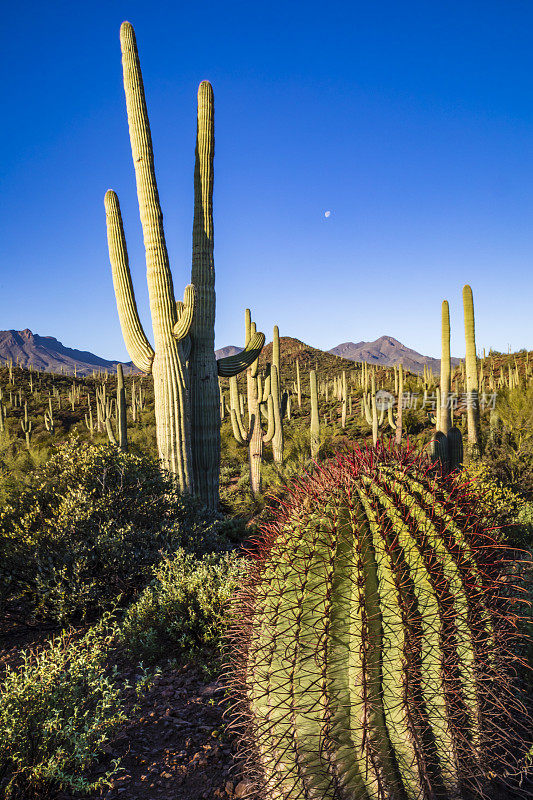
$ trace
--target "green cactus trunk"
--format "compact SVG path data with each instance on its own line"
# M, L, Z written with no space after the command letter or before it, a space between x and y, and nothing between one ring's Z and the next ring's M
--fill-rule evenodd
M282 406L282 397L280 385L281 378L280 367L280 350L279 329L277 325L273 328L273 343L271 373L271 392L273 400L275 423L275 432L272 441L273 458L275 463L283 464L284 440Z
M438 429L446 436L451 425L450 416L451 368L450 345L450 329L449 306L448 301L444 300L442 304L441 343L441 367L440 386L441 402L440 417L438 421Z
M320 423L319 418L318 395L316 374L316 370L310 370L310 399L311 405L310 434L311 456L314 460L317 458L320 446Z
M133 27L125 21L121 27L121 41L125 92L131 145L136 177L138 200L146 254L147 278L154 339L154 349L149 343L140 323L134 296L118 199L114 192L107 192L105 200L108 231L108 243L118 310L125 342L131 357L137 367L153 375L157 441L160 460L164 468L177 475L182 491L191 493L194 487L191 466L191 445L188 382L184 353L181 341L187 334L191 323L194 300L193 286L187 287L184 307L179 320L163 227L163 217L160 206L155 173L153 151L139 58Z
M214 101L212 87L208 81L202 81L198 91L198 113L194 192L193 248L191 280L196 292L195 311L190 330L191 349L188 363L191 406L192 461L195 491L208 508L218 509L219 495L220 449L220 402L217 366L214 349L215 301L215 284L213 216Z
M400 444L401 442L403 430L403 387L404 383L403 366L401 363L398 367L397 379L398 385L398 400L395 427L395 440L396 444Z
M118 445L121 451L127 452L128 448L127 433L127 418L126 399L124 381L123 369L121 364L117 364L117 421Z
M472 290L469 285L465 285L463 290L464 320L466 349L465 360L467 403L467 460L474 460L480 457L481 451L481 440L479 406L479 393L476 350L474 308Z

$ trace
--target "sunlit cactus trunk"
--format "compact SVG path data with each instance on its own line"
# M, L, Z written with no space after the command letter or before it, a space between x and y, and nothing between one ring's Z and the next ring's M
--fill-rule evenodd
M283 463L284 440L283 427L282 398L281 388L280 355L279 329L277 325L273 328L273 343L271 373L271 391L273 399L275 422L275 433L272 442L273 458L275 463Z
M105 201L107 217L109 250L118 309L125 342L132 359L139 368L153 375L157 440L159 455L163 467L177 475L182 492L192 492L194 488L191 464L189 401L185 360L180 341L187 335L192 319L194 296L194 287L187 287L184 307L179 319L169 264L155 174L152 144L143 85L134 31L128 21L121 25L121 41L124 81L132 153L135 169L138 199L146 254L147 278L154 339L154 348L150 345L140 323L133 291L118 199L114 192L107 192Z
M479 457L481 449L480 418L479 411L479 386L478 382L474 310L472 290L469 285L464 285L463 292L464 318L466 351L465 356L467 403L467 459L475 459Z
M440 431L446 436L451 425L450 416L451 367L450 346L450 329L449 306L448 301L444 300L442 303L441 346L441 367L440 386L441 402L440 415L437 426Z
M311 458L316 459L318 455L320 447L320 424L319 417L318 396L316 372L315 370L310 370L310 401L311 405L310 428L310 436Z
M395 440L396 444L400 444L402 439L403 427L403 365L400 363L397 374L398 392L398 401L395 428Z

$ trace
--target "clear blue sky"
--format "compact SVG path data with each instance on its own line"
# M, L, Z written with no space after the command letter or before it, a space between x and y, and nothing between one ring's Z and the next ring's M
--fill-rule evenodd
M270 340L273 327L325 350L345 341L372 340L385 333L428 355L440 355L440 301L450 300L453 354L464 355L461 291L465 282L473 286L479 348L533 347L533 46L533 3L529 0L422 2L216 2L67 2L3 3L0 31L0 90L2 94L0 224L1 230L0 329L26 328L109 358L127 359L117 315L107 251L103 197L108 187L116 190L121 201L137 298L147 333L151 336L143 251L123 91L119 37L120 23L126 18L135 26L145 83L166 232L176 290L179 296L190 279L196 92L199 81L208 77L216 92L215 253L217 292L216 347L242 343L245 306Z

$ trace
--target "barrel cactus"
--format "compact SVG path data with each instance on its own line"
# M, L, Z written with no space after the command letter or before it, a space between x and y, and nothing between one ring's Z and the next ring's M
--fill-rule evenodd
M425 457L391 446L336 457L288 488L286 499L272 507L273 518L250 547L250 571L237 602L235 622L230 637L232 663L229 674L235 699L234 713L244 746L242 754L253 797L263 800L419 800L481 797L492 780L518 771L526 749L525 712L512 677L517 654L515 593L500 540L479 515L475 494L459 473L444 479Z

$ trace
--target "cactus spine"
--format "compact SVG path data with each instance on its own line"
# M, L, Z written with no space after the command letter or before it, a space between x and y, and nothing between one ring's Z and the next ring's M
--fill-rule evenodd
M507 567L498 545L476 519L477 500L458 479L436 480L425 459L408 452L381 448L336 458L290 487L283 506L273 509L273 522L265 528L241 596L238 615L230 639L234 656L235 719L249 734L242 744L255 800L292 800L297 797L325 800L456 800L460 797L481 797L493 776L503 777L524 753L517 710L521 699L513 682L516 613L510 568L508 601L502 597L501 581Z
M476 351L474 310L472 290L469 285L465 285L463 290L464 319L466 351L465 358L467 405L468 459L477 459L481 452L480 420L479 411L479 394Z

